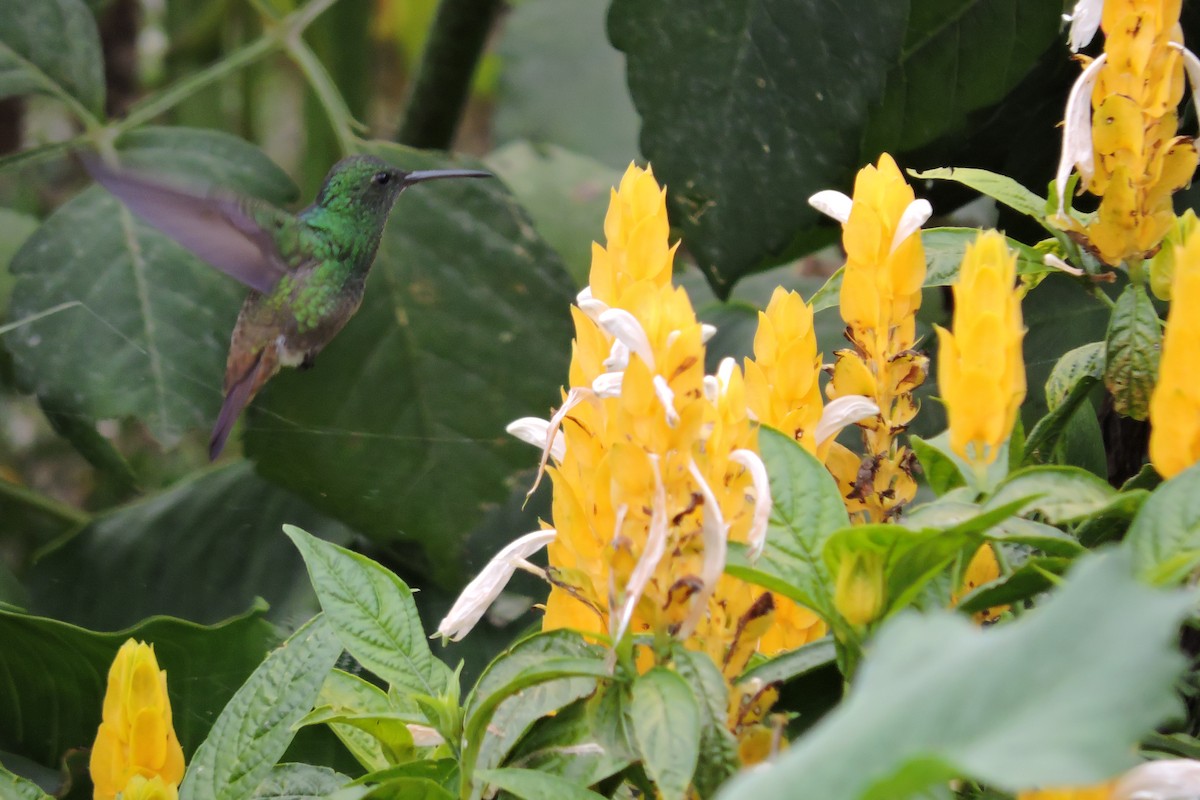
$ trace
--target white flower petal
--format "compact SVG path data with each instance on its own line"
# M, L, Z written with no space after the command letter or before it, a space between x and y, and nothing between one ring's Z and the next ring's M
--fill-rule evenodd
M814 432L814 440L818 446L836 435L847 426L863 419L879 414L880 410L875 401L867 397L858 395L846 395L831 401L824 407L821 417Z
M1078 0L1070 15L1064 15L1064 19L1071 21L1069 36L1069 45L1072 52L1077 52L1091 42L1100 26L1103 4L1103 0Z
M721 389L722 394L727 390L733 373L738 367L737 361L731 357L727 357L722 359L718 366L716 375Z
M551 457L556 461L561 463L565 455L565 440L560 431L551 428L549 421L534 417L525 417L512 421L506 428L507 432L520 440L544 450L547 446L547 440L550 439L549 449Z
M607 371L623 371L628 365L630 352L628 347L621 340L615 339L610 349L610 354L608 358L604 360L603 365Z
M679 415L674 406L674 393L671 389L665 377L659 375L655 375L652 380L656 396L664 407L667 422L670 427L674 427L678 425L680 419Z
M611 308L599 315L598 323L606 332L623 342L631 352L636 353L649 368L653 372L655 368L655 358L647 335L641 324L633 314L623 309Z
M1069 264L1059 257L1053 254L1045 254L1043 257L1043 263L1074 276L1081 277L1086 274L1084 270L1070 266Z
M771 494L768 474L764 463L757 453L744 449L737 449L730 454L730 460L745 467L750 474L755 492L755 506L747 541L748 546L747 555L752 562L761 556L765 544L769 521L773 503Z
M1144 763L1130 770L1120 777L1109 796L1111 800L1186 800L1200 796L1200 762L1188 759L1166 759Z
M608 310L609 306L604 302L592 297L591 285L585 287L577 294L576 303L583 313L599 325L599 317L603 312Z
M893 252L911 235L919 231L922 225L928 220L932 213L931 204L925 199L915 199L905 209L894 233L889 252Z
M717 376L707 375L703 379L703 388L705 399L709 402L715 404L720 400L721 388Z
M557 410L548 423L548 430L554 430L556 440L564 418L570 410L584 400L594 398L594 394L590 389L575 387L570 390L562 406ZM538 487L544 474L546 465L553 449L553 442L548 436L544 442L543 449L534 483L526 494L526 498L530 497Z
M1191 51L1179 43L1171 42L1170 45L1180 51L1182 55L1189 82L1192 89L1193 107L1200 107L1200 87L1200 59Z
M701 568L701 589L690 598L691 607L688 614L676 635L679 640L686 640L695 629L706 612L708 603L725 568L727 552L727 528L717 499L694 461L689 463L689 472L698 485L703 496L702 517L702 534L704 545L703 561Z
M624 374L623 371L605 373L594 379L592 386L592 390L598 398L608 398L619 397Z
M809 204L817 210L838 221L845 224L849 219L853 202L851 198L843 193L835 190L824 190L816 193L809 198Z
M441 734L431 727L414 723L407 723L406 726L412 736L413 744L418 747L435 746L446 743Z
M557 536L554 529L536 531L523 535L502 549L464 589L451 609L439 625L436 634L452 641L459 641L477 624L493 601L498 597L524 559L548 545Z
M701 333L702 343L707 343L717 332L717 327L707 323L701 323Z
M619 613L611 615L617 622L612 639L614 647L623 637L630 623L634 610L665 552L668 530L667 503L657 457L650 454L651 464L655 480L655 495L652 502L651 521L644 549L630 576L628 583L623 589L623 600ZM617 520L614 538L619 536L623 514Z
M1070 91L1065 112L1062 152L1055 179L1056 190L1058 197L1058 215L1064 214L1066 202L1065 194L1072 170L1077 167L1084 182L1089 181L1094 173L1094 157L1091 128L1091 96L1100 68L1105 61L1107 54L1101 54L1082 72Z

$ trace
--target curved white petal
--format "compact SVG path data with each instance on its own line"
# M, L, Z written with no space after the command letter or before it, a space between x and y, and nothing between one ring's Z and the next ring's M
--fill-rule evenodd
M809 198L809 204L817 210L844 224L849 220L853 202L851 198L843 193L835 190L823 190L816 193Z
M1050 266L1077 277L1081 277L1086 274L1084 270L1070 266L1069 264L1059 257L1053 254L1045 254L1043 257L1043 263Z
M768 474L764 463L757 453L744 449L737 449L730 454L730 460L743 466L750 474L755 492L755 503L751 526L747 540L748 547L747 554L752 563L761 555L765 544L769 521L773 503L771 494Z
M603 365L607 371L623 371L628 365L630 352L628 347L623 342L618 339L614 339L608 358L604 360Z
M1103 0L1078 0L1075 5L1070 15L1064 15L1064 19L1071 22L1069 34L1069 45L1072 52L1077 52L1091 42L1100 26Z
M655 480L655 495L652 502L651 521L644 550L630 575L628 583L623 589L623 601L619 613L612 615L617 622L612 639L614 647L621 640L629 626L634 610L665 552L668 530L667 504L665 491L662 481L657 456L649 455ZM619 515L613 538L619 535L623 515Z
M656 396L664 408L667 422L670 427L674 427L678 425L680 419L679 415L674 406L674 393L671 389L665 377L659 375L655 375L652 380Z
M551 428L549 421L534 417L524 417L513 421L506 426L506 431L518 439L541 449L549 448L551 457L556 461L561 463L565 455L566 446L564 438L559 430Z
M717 332L717 327L711 324L705 323L701 323L701 337L702 343L707 343Z
M604 302L592 297L590 285L584 287L577 295L576 300L576 304L584 313L588 317L599 324L599 316L610 307Z
M1184 64L1192 90L1193 107L1200 108L1200 87L1200 59L1191 51L1179 43L1171 42L1170 45L1180 51L1183 58Z
M890 247L890 252L894 252L908 237L919 230L932 214L932 207L926 199L914 199L906 208L897 224Z
M580 387L575 387L570 390L562 405L551 418L548 423L548 430L554 431L556 437L563 420L569 411L581 402L595 396L592 390ZM530 497L538 487L544 474L546 465L553 449L553 442L547 434L536 477L533 484L526 494L526 498Z
M548 545L556 536L556 530L549 529L531 532L518 538L501 550L465 588L438 627L436 634L452 641L459 641L476 625L510 580L516 568L523 565L524 559Z
M720 385L722 393L727 390L733 373L738 367L737 361L731 357L727 357L722 359L718 366L716 376Z
M605 311L599 316L598 323L602 329L625 344L631 352L636 353L649 368L653 372L655 368L655 358L647 335L639 320L631 313L623 309L613 308Z
M714 404L719 401L721 393L721 388L717 376L707 375L703 379L703 388L705 399L709 402Z
M709 600L715 591L718 582L724 571L727 553L727 528L717 499L694 461L689 464L689 472L698 485L703 496L702 517L702 533L704 549L701 571L701 589L690 598L690 609L677 634L677 639L684 640L690 636L706 612Z
M1166 759L1144 763L1130 770L1120 777L1109 796L1110 800L1182 800L1200 797L1200 762L1188 759Z
M1064 214L1066 202L1065 193L1072 169L1078 168L1083 180L1090 181L1094 171L1094 156L1091 129L1091 96L1100 68L1107 58L1106 54L1101 54L1082 72L1070 91L1065 112L1062 151L1055 179L1056 192L1058 196L1058 215Z
M608 398L619 397L624 373L623 371L604 373L593 380L592 390L598 398Z
M858 395L846 395L831 401L824 407L821 417L814 432L814 440L818 446L836 435L847 426L866 418L879 414L880 410L875 401L867 397Z

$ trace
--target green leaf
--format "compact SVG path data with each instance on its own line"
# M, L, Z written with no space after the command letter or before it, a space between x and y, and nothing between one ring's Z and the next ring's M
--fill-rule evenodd
M210 627L168 618L149 618L135 627L115 633L96 633L60 621L0 610L0 674L7 676L0 684L0 750L17 753L45 765L55 765L67 750L91 746L99 723L107 673L119 647L129 637L153 644L160 667L167 672L174 724L185 753L188 757L208 732L211 721L241 683L261 661L267 650L279 641L274 628L263 619L264 608L260 605L244 615Z
M729 712L729 690L721 671L707 654L689 650L681 646L675 648L672 663L677 674L687 682L697 702L700 718L700 730L699 755L692 781L697 794L703 798L711 797L723 783L740 769L737 741L727 728Z
M603 223L607 211L610 187L615 187L621 178L620 173L589 158L551 144L536 146L519 139L491 152L486 159L487 166L501 178L531 217L538 232L560 255L577 287L587 286L591 260L591 244L604 240ZM536 3L523 3L518 14ZM575 8L584 8L587 4L575 4Z
M1086 547L1091 548L1105 542L1123 537L1142 506L1152 495L1148 489L1124 489L1103 509L1095 513L1076 529L1076 533L1081 544Z
M8 800L52 800L51 796L45 792L34 782L18 776L0 767L0 796Z
M5 346L12 354L21 385L64 413L73 413L90 420L135 416L144 422L159 441L171 447L189 430L209 430L221 401L222 377L228 340L245 288L193 257L135 217L102 189L92 186L55 211L27 241L14 258L11 269L16 278L9 314L17 320L72 301L80 304L18 328L4 337ZM121 153L142 166L159 165L172 158L177 172L187 171L193 181L221 179L221 183L245 192L261 191L266 199L283 203L295 192L289 179L257 148L223 133L177 129L148 129L125 138Z
M1144 287L1130 284L1120 295L1113 310L1106 338L1105 384L1113 398L1114 409L1119 413L1143 421L1148 417L1150 395L1157 377L1162 335L1158 314Z
M524 672L555 659L592 659L601 664L604 657L602 649L589 644L573 631L556 630L536 634L522 640L494 660L482 674L466 705L468 725L490 701L502 700L494 710L486 727L488 733L480 745L477 767L484 768L498 766L512 747L538 719L590 694L595 690L596 682L592 677L568 676L539 683L511 697L513 681Z
M212 729L189 763L179 794L181 800L241 800L249 795L268 777L294 736L294 726L312 707L325 677L343 650L324 616L318 616L304 625L262 663L237 691L213 724Z
M1030 558L1010 574L977 587L962 598L956 608L964 614L971 614L999 606L1019 603L1032 598L1059 585L1057 577L1065 573L1072 561L1068 558L1036 556Z
M1069 399L1076 388L1086 377L1097 381L1103 378L1106 358L1104 342L1092 342L1070 350L1057 361L1046 382L1045 389L1046 402L1052 412Z
M34 92L45 93L67 100L74 100L97 117L103 114L105 91L103 64L99 34L92 14L80 0L38 0L38 2L7 2L0 5L0 98Z
M250 797L250 800L322 800L349 782L348 777L326 767L295 763L285 763L274 766Z
M614 682L601 687L591 697L579 700L563 708L553 715L539 719L510 752L507 762L558 775L582 786L592 785L623 770L637 759L628 720L628 685Z
M1075 522L1096 512L1108 505L1117 492L1106 481L1082 469L1064 466L1035 466L1024 468L1013 473L999 485L985 507L991 509L1029 497L1021 513L1038 512L1053 524Z
M450 669L432 654L409 587L389 570L363 556L319 540L293 525L285 525L284 530L303 556L319 600L331 626L347 650L362 665L390 684L404 691L436 697L446 690L453 678Z
M637 678L633 683L631 712L633 732L646 772L664 799L684 798L696 769L700 748L702 716L697 699L684 677L663 667L654 667Z
M604 164L608 169L622 169L638 156L638 119L628 94L622 56L607 44L604 33L606 4L574 0L523 0L507 13L497 51L503 62L497 89L498 99L492 119L492 136L501 143L524 138L538 145L560 145ZM559 200L568 204L569 193L560 186ZM593 220L598 230L603 218L603 209ZM602 187L603 204L608 204L607 184ZM586 247L592 239L584 239L581 244Z
M968 122L970 113L990 106L1003 99L1034 65L1042 51L1056 42L1061 24L1060 9L1037 0L928 0L910 4L900 61L889 70L884 96L871 110L870 124L863 138L862 152L868 154L885 150L909 150L929 143L940 136L957 132Z
M193 475L165 491L100 515L70 539L62 540L38 559L27 579L36 612L96 629L118 629L154 614L170 615L208 624L238 613L260 596L271 604L273 619L308 618L318 609L305 577L302 561L279 529L285 521L308 526L335 540L347 540L350 531L314 512L305 502L255 476L251 465L243 462ZM136 593L129 592L131 584L139 587Z
M326 723L355 759L367 770L385 769L390 763L379 740L366 731L351 725L330 721L330 717L340 713L372 713L381 714L393 712L394 707L386 692L361 677L334 668L326 678L317 701L317 707L301 721L302 725Z
M513 474L537 464L537 451L505 434L506 423L525 415L546 415L567 373L573 289L556 256L536 234L521 209L497 181L438 181L403 194L391 218L359 312L307 372L286 371L272 381L248 419L247 450L264 476L310 499L317 507L376 539L401 545L406 563L449 588L462 582L469 533L509 496ZM408 169L456 166L437 156L377 143L370 151Z
M765 683L785 682L803 676L836 662L836 650L832 637L828 636L804 645L797 649L776 656L749 669L738 678L739 683L755 679L761 680Z
M915 435L910 435L909 443L920 464L922 470L931 489L939 496L966 484L963 471L960 466L963 462L955 457L951 451Z
M909 174L915 179L924 180L945 180L960 183L1000 202L1016 211L1040 221L1046 214L1046 199L1039 196L1007 176L981 169L948 167L920 171L908 170Z
M1170 479L1153 492L1141 507L1129 528L1125 541L1132 553L1137 574L1156 584L1177 583L1189 575L1200 561L1200 465L1195 465Z
M1050 460L1058 445L1065 438L1075 413L1091 413L1090 409L1085 407L1085 403L1094 386L1099 382L1100 378L1084 375L1075 382L1066 397L1059 400L1058 404L1036 424L1025 442L1024 465L1044 463Z
M833 615L832 578L821 553L830 534L849 525L849 518L835 481L823 464L788 436L768 427L762 427L759 436L760 451L768 471L773 505L764 553L757 565L757 570L777 576L792 589L786 594L827 618ZM750 579L746 566L732 563L727 571L736 576Z
M742 773L725 786L721 799L789 796L802 785L806 796L838 799L907 797L926 787L962 775L1009 791L1036 786L1094 784L1137 762L1135 742L1180 708L1173 687L1184 664L1174 645L1179 621L1192 603L1191 595L1150 589L1133 578L1129 557L1116 552L1082 559L1064 586L1033 614L982 630L953 613L903 614L886 623L875 638L846 700L765 770Z
M616 0L609 9L609 35L614 45L626 54L629 91L642 119L641 146L660 181L668 186L672 218L718 295L725 296L736 281L770 256L781 254L798 233L814 229L818 216L803 200L818 190L834 187L848 190L852 173L859 163L858 143L872 106L881 98L887 71L898 59L905 28L906 9L894 4L852 0L833 6L773 0L738 0L699 7L688 0ZM820 47L796 47L797 42L819 43Z
M604 796L556 775L531 769L505 768L501 769L484 769L476 770L475 775L478 780L495 786L517 797L527 800L603 800Z

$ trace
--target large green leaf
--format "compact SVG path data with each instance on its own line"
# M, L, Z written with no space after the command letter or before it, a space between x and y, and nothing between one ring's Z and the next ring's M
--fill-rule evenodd
M847 190L859 157L858 143L872 107L880 102L888 70L899 61L906 28L905 4L850 0L836 4L782 0L723 0L700 5L688 0L614 0L609 13L609 37L626 55L630 93L642 119L641 146L660 180L668 186L673 221L682 228L683 239L720 296L727 295L734 282L770 256L781 254L801 230L814 228L819 216L804 201L824 187Z
M213 724L211 731L190 762L179 793L181 800L244 800L268 777L295 735L294 725L311 709L326 676L342 652L341 645L324 616L318 616L303 626L265 660L236 692Z
M78 0L39 0L33 2L9 1L0 4L0 98L32 92L46 93L74 101L98 116L103 112L105 89L100 40L95 21L87 7Z
M692 781L700 797L711 797L722 783L739 770L740 764L736 740L727 728L729 713L729 689L721 671L707 654L677 647L672 660L675 672L687 682L696 700L699 714L699 755Z
M376 538L420 546L434 566L436 578L448 585L461 581L463 539L512 488L504 483L518 470L536 463L536 452L505 435L505 424L523 415L547 416L565 377L571 332L568 309L574 292L556 256L537 236L511 196L495 181L446 181L413 188L402 196L387 230L360 312L306 373L286 371L267 388L250 423L246 447L265 476L306 496L318 507ZM372 151L410 169L447 165L443 159L394 146L377 145ZM422 554L413 547L407 562L419 568Z
M446 690L452 679L449 668L432 654L413 600L412 590L387 569L363 556L319 540L294 526L288 525L284 529L302 555L321 605L338 637L359 663L399 690L436 697Z
M882 150L910 150L964 125L969 113L999 102L1033 66L1040 54L1056 40L1061 26L1061 7L1041 0L910 0L904 43L899 60L889 72L882 102L872 110L870 124L863 140L866 156Z
M1157 375L1162 336L1158 313L1144 287L1130 284L1119 296L1110 321L1106 339L1104 381L1112 396L1115 411L1138 420L1145 420L1149 412L1149 400Z
M343 526L316 513L302 500L256 476L250 464L242 463L198 474L160 494L99 516L79 533L37 561L28 578L34 611L95 629L118 629L154 614L171 615L207 624L240 612L261 596L271 604L273 619L304 619L316 611L315 598L307 583L301 559L279 529L286 522L309 527L328 539L345 542L351 533Z
M1036 612L984 630L949 612L899 615L877 634L846 701L766 769L742 774L727 785L722 798L784 797L803 785L805 795L830 800L905 798L928 786L963 774L1009 791L1034 786L1093 784L1136 762L1134 743L1180 707L1172 686L1185 664L1174 646L1179 621L1193 601L1189 594L1153 590L1134 580L1129 556L1120 551L1085 558L1071 574L1065 586Z
M45 792L34 782L16 775L0 767L0 796L8 800L51 800L51 796Z
M71 301L78 305L18 328L4 337L23 385L60 410L92 420L136 415L162 443L171 445L189 430L210 428L220 403L223 369L229 334L246 289L192 256L136 218L99 187L91 187L58 209L25 243L10 265L16 279L9 315L17 320ZM131 163L199 181L219 183L278 202L290 200L296 191L288 178L254 146L222 133L178 129L145 129L123 139L122 151Z
M1125 542L1133 553L1136 569L1145 579L1158 583L1175 583L1189 575L1200 561L1200 465L1196 465L1175 476L1156 489L1142 505L1129 528Z
M322 800L347 783L349 778L328 768L298 763L284 763L276 766L270 771L251 796L249 800Z
M678 674L664 667L655 667L635 679L632 688L631 718L634 737L645 769L661 796L666 800L685 797L699 758L702 720L699 703L687 681Z
M267 650L279 640L274 628L263 619L264 608L259 606L247 614L210 628L163 617L146 620L134 628L114 633L97 633L58 621L0 610L0 674L6 677L0 684L0 749L17 753L51 767L69 749L90 746L99 724L108 668L120 645L129 637L153 643L160 666L166 671L175 727L184 751L189 756L208 732L214 718L239 685L261 661Z
M527 800L602 800L605 796L587 789L557 775L530 769L506 768L498 769L477 770L475 774L480 781L493 785L517 797Z

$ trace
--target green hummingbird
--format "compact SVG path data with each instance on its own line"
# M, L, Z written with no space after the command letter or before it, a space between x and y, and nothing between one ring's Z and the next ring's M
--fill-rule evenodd
M258 199L220 190L203 192L168 184L125 169L112 167L92 154L82 158L91 176L135 214L218 269L250 287L233 330L224 379L224 401L210 438L210 460L218 457L238 416L264 384L284 366L306 369L358 310L386 221L396 200L405 188L427 180L492 176L487 172L472 170L403 171L374 156L357 155L342 159L330 169L313 204L294 215Z

